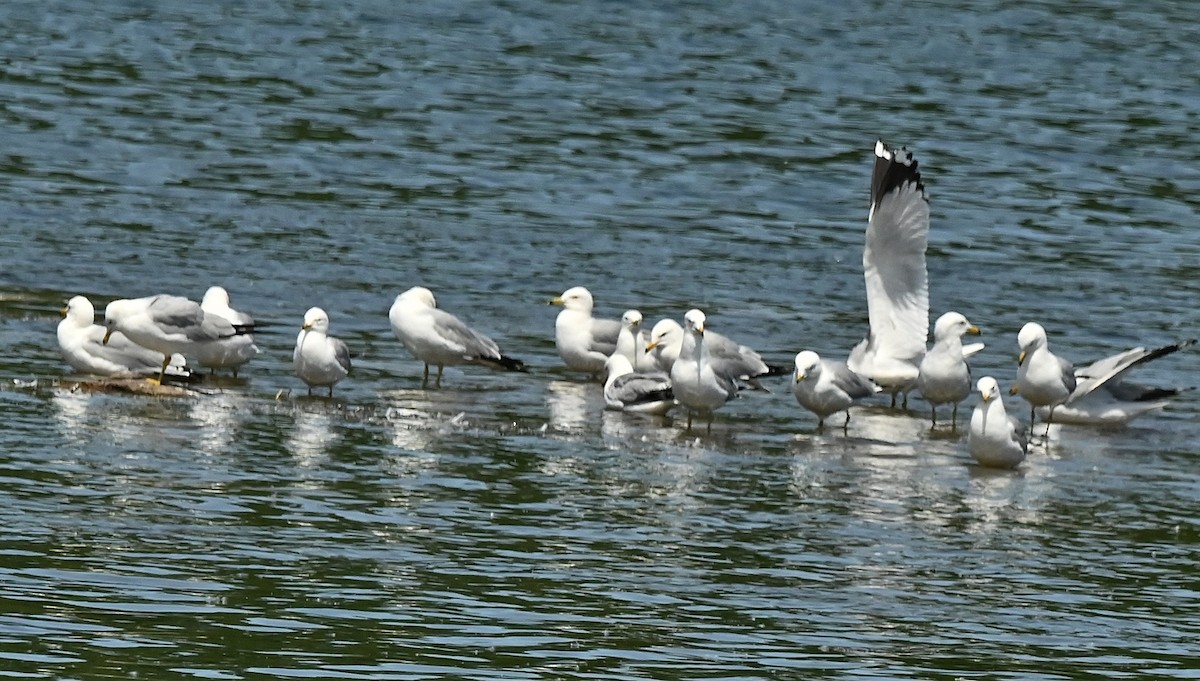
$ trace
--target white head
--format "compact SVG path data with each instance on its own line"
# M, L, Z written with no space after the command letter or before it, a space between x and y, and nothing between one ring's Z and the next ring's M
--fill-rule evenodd
M422 304L431 308L436 308L436 302L434 296L430 290L424 287L417 286L411 288L397 296L396 302L403 300Z
M223 287L217 286L212 286L206 290L201 303L202 307L210 307L214 306L221 307L229 307L230 301L228 293Z
M984 376L978 380L976 387L981 396L982 400L986 403L999 396L999 387L997 382L992 376Z
M586 288L578 286L566 290L559 296L550 301L551 304L560 305L569 310L585 312L590 314L594 305L592 296Z
M618 377L635 372L634 368L626 356L618 352L614 352L606 361L606 385L609 384Z
M632 331L636 330L643 320L641 313L637 309L632 309L626 311L623 315L621 321L623 326L628 328Z
M329 328L329 319L325 311L318 307L311 307L305 314L302 329L315 331L321 333L327 333Z
M962 336L965 334L980 335L980 329L973 325L962 315L956 312L947 312L940 316L934 326L934 340L939 340Z
M1018 335L1018 346L1022 352L1027 352L1035 347L1046 344L1047 338L1044 328L1040 325L1031 321L1023 326Z
M682 334L682 326L677 322L671 319L662 319L653 326L646 349L648 351L661 347L669 345L676 336Z
M703 312L698 309L691 309L685 314L683 327L691 332L702 336L704 332L706 318Z
M74 296L68 301L66 306L61 311L62 316L70 321L72 325L82 328L88 327L94 323L95 311L91 302L85 296Z
M794 381L798 383L807 379L814 378L819 374L821 366L821 360L817 353L810 351L802 351L795 356L795 369Z

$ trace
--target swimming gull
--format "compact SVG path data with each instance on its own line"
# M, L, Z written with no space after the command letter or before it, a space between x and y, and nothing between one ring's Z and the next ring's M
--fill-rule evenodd
M793 393L801 406L818 416L818 430L823 428L825 418L837 412L846 411L846 419L842 429L847 429L850 419L849 407L856 401L875 394L882 389L873 382L851 370L846 363L821 359L817 353L810 351L802 351L796 355Z
M597 319L592 316L594 304L592 295L586 288L578 286L569 289L549 301L550 304L560 305L564 308L556 317L555 332L556 345L561 358L569 369L589 373L594 377L604 370L607 359L615 349L620 329L620 322L612 319Z
M685 332L679 356L673 364L670 375L676 401L688 410L687 429L691 428L694 414L707 419L710 431L715 410L736 396L739 390L735 376L721 372L711 359L705 340L705 315L699 309L692 309L685 314L683 327Z
M962 340L963 334L980 335L981 331L958 312L947 312L937 319L934 329L934 343L920 363L917 387L924 398L930 403L932 424L936 426L937 405L947 403L952 403L952 428L956 426L958 404L971 393L970 373Z
M1056 406L1051 415L1049 409L1041 406L1035 410L1038 417L1048 421L1085 425L1122 425L1143 414L1164 408L1168 403L1167 399L1181 393L1186 389L1152 387L1129 383L1124 380L1130 370L1145 363L1170 354L1194 344L1195 340L1191 339L1152 349L1137 347L1099 360L1085 367L1075 369L1076 388L1062 404Z
M83 296L73 296L61 311L64 319L57 326L57 338L63 358L74 370L81 373L112 377L138 377L149 376L160 371L163 354L138 345L119 332L113 332L106 343L103 339L108 331L106 327L94 323L95 310L89 299ZM166 374L187 376L186 361L182 355L173 354Z
M604 388L604 395L606 407L613 410L659 415L666 413L676 404L669 375L659 372L648 373L636 372L626 356L619 352L614 352L607 361L607 376Z
M733 377L757 390L766 390L758 379L769 376L790 375L790 368L769 366L756 351L716 332L706 331L704 335L704 344L717 373ZM654 325L646 349L654 360L659 370L669 373L682 347L684 335L683 326L673 320L663 319Z
M412 355L424 363L423 386L428 384L430 364L437 367L436 385L440 387L445 366L475 364L512 371L526 371L524 363L518 359L504 355L495 341L472 328L450 313L438 308L433 294L428 288L416 286L398 295L389 311L391 326L397 338Z
M1056 355L1049 350L1046 332L1041 325L1031 322L1024 325L1018 334L1019 355L1018 360L1019 364L1016 381L1010 392L1014 394L1019 393L1031 406L1031 432L1037 407L1047 407L1047 436L1055 407L1065 402L1075 390L1077 384L1072 363Z
M324 309L313 307L306 311L302 328L298 335L293 356L294 373L308 385L308 395L312 396L312 387L328 387L330 398L333 394L333 386L347 376L352 367L350 354L346 345L341 340L328 335L330 321Z
M237 377L239 368L259 353L252 333L247 332L197 348L196 358L198 365L212 369L230 369L234 377ZM206 291L200 303L201 308L207 314L221 316L233 324L248 329L253 329L255 323L252 317L231 307L229 294L223 287L213 286Z
M967 450L979 464L990 467L1013 468L1020 464L1027 454L1028 444L1023 426L1014 418L1007 414L997 382L990 376L983 376L976 385L982 400L973 410L968 433Z
M637 309L630 309L623 314L615 352L625 356L629 361L634 371L640 373L652 372L658 369L657 365L652 356L646 348L648 341L644 331L639 328L644 318Z
M869 324L869 335L851 351L847 363L852 370L871 379L892 395L892 407L901 392L907 409L907 393L915 386L928 335L928 283L926 257L930 212L917 162L905 148L893 151L880 140L876 142L871 188L871 201L863 258L864 279L866 284Z
M119 331L135 343L164 355L159 376L160 382L175 353L194 356L221 340L249 332L248 328L234 324L222 317L205 313L199 304L186 298L163 294L143 298L114 300L106 306L105 317L106 335L103 342L110 342L114 332Z

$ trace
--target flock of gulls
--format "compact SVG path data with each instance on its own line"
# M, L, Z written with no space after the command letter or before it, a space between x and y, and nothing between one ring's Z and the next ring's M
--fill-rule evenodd
M981 331L958 312L946 312L935 321L932 345L928 347L929 295L925 257L931 213L916 159L904 148L894 150L876 141L863 262L870 334L840 362L804 349L789 367L769 366L755 350L707 328L703 311L690 309L681 320L658 320L647 334L639 311L627 310L620 320L593 317L594 298L586 288L573 286L548 302L562 307L555 324L556 349L567 368L603 380L603 398L608 409L653 415L683 408L690 430L696 417L711 426L716 410L746 390L762 390L764 377L789 376L797 403L816 416L819 431L830 416L845 412L842 430L848 430L852 405L883 392L907 409L908 394L915 390L930 404L933 428L939 405L951 406L950 428L956 428L958 405L970 396L972 385L968 360L985 346L962 340ZM63 357L77 372L102 376L155 376L159 382L188 375L188 359L205 368L236 371L258 354L252 318L231 308L227 291L212 286L200 302L167 294L111 301L105 309L103 325L95 324L95 310L86 297L76 295L65 307L57 335ZM1018 377L1009 392L1025 399L1031 409L1028 427L1007 412L998 381L987 375L973 383L980 398L970 418L967 451L983 466L1016 467L1026 458L1035 420L1062 423L1118 425L1161 407L1180 389L1139 386L1123 380L1132 368L1195 343L1187 340L1154 349L1133 348L1080 368L1050 351L1044 327L1031 321L1018 332ZM445 366L475 364L510 371L525 371L524 362L502 353L496 342L437 305L432 291L418 286L397 295L388 317L399 343L424 364L423 387L428 387L431 367L436 367L435 385L440 387ZM326 311L314 306L305 313L293 354L294 372L308 387L332 390L352 369L350 352L344 342L330 335Z

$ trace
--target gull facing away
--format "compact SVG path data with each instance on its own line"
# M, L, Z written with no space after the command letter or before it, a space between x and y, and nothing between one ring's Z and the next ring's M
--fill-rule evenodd
M757 379L767 376L791 375L790 368L773 367L765 363L756 351L716 332L706 331L704 335L704 343L710 359L718 373L731 376L757 390L767 390ZM652 329L649 342L645 347L660 371L669 373L682 348L684 336L684 327L674 320L662 319Z
M892 395L892 407L901 392L907 409L907 393L915 386L928 335L928 284L926 257L930 212L917 162L905 148L894 150L877 140L871 186L871 201L863 258L869 321L869 335L851 351L847 363L854 372L869 378Z
M397 296L389 312L391 326L397 338L412 355L424 363L423 387L428 384L430 364L437 367L436 385L440 388L444 367L451 365L476 364L511 371L526 371L524 363L518 359L504 355L492 339L470 327L452 314L438 308L433 293L428 289L420 286L411 288Z
M856 401L880 392L881 387L853 371L843 362L821 359L816 352L802 351L796 355L793 393L801 406L818 416L818 430L823 429L825 417L844 410L847 415L842 429L847 430L850 419L849 407Z
M639 328L644 318L637 309L630 309L623 314L615 352L625 356L631 364L633 371L641 373L653 372L658 369L653 357L646 348L648 342L644 331Z
M957 405L971 393L970 371L965 359L973 353L962 345L963 334L980 335L981 331L958 312L947 312L937 319L934 329L934 343L920 363L917 386L923 397L930 403L932 425L936 427L937 405L952 403L952 428L956 427Z
M1028 448L1024 427L1014 418L1007 414L998 384L995 379L985 375L976 384L982 400L973 410L968 433L968 452L981 466L1002 468L1014 468L1025 459Z
M550 300L549 304L560 305L564 308L556 317L555 332L556 345L560 356L569 369L589 373L594 378L604 370L607 359L615 350L620 330L620 322L616 320L592 318L594 304L592 295L586 288L578 286L566 290L560 295Z
M1143 414L1164 408L1168 403L1167 399L1181 393L1185 389L1149 387L1125 382L1125 377L1131 369L1194 344L1197 340L1191 339L1148 350L1143 347L1134 348L1097 361L1088 366L1075 370L1076 388L1064 402L1054 408L1052 416L1047 408L1041 406L1035 410L1038 417L1052 422L1086 425L1122 425Z
M259 353L252 334L248 332L198 348L196 358L198 365L212 369L230 369L234 377L237 377L239 368ZM202 310L207 314L220 316L237 326L252 330L255 323L251 316L233 309L230 305L229 293L222 287L214 286L207 290L200 304Z
M63 359L77 372L108 377L141 377L150 376L160 371L163 354L138 345L119 332L113 332L105 344L104 338L109 329L94 323L95 311L91 302L85 296L73 296L61 311L63 318L57 328L57 338ZM169 363L167 375L186 375L186 360L180 354L173 354Z
M655 415L664 415L674 406L675 402L670 377L660 372L649 373L635 372L628 359L619 352L615 352L607 361L607 376L604 388L605 401L607 409Z
M119 331L135 343L162 354L163 358L159 375L160 383L173 354L196 355L222 340L247 333L251 329L234 324L222 317L205 313L198 303L179 296L161 294L137 299L121 299L110 302L105 310L105 325L108 329L103 342L111 342L112 334Z
M1016 383L1009 392L1013 394L1019 393L1031 406L1031 432L1038 407L1048 407L1046 418L1048 436L1055 408L1064 403L1076 389L1077 383L1072 363L1054 354L1049 350L1046 332L1041 325L1031 322L1024 325L1018 335L1019 355Z
M328 316L324 310L318 307L313 307L306 311L303 324L297 338L293 359L295 374L308 385L308 395L312 396L312 387L328 387L329 397L333 396L333 386L347 376L352 367L349 349L341 340L328 335L330 323Z
M691 429L694 414L706 419L710 431L715 410L736 396L739 389L734 376L722 373L711 359L705 340L705 315L699 309L692 309L685 314L683 327L685 332L679 356L673 364L670 375L676 401L688 410L687 429Z

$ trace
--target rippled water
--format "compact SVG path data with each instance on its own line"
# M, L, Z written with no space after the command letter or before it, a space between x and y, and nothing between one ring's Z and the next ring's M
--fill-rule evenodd
M783 383L723 408L710 434L603 411L599 390L558 369L549 298L571 285L588 285L606 317L636 305L651 321L699 305L719 329L784 364L802 347L843 356L866 329L860 264L871 147L877 135L917 152L933 204L930 260L933 314L956 308L984 328L988 345L974 369L1012 381L1016 330L1030 318L1045 323L1058 350L1080 362L1127 347L1197 336L1197 130L1200 117L1196 24L1187 3L839 3L606 3L168 2L4 3L0 140L0 381L0 675L37 678L1095 678L1196 678L1199 416L1194 393L1123 430L1061 429L1015 473L973 468L959 432L928 430L919 400L911 417L875 405L856 412L849 432L816 432ZM97 301L168 291L195 297L219 283L264 325L245 377L202 399L159 399L70 391L54 340L58 307L80 292ZM419 282L533 368L527 377L449 368L443 390L421 390L419 367L392 338L385 314L395 294ZM304 309L321 304L354 353L355 369L333 401L303 398L289 356ZM1144 367L1147 383L1196 385L1194 351Z

